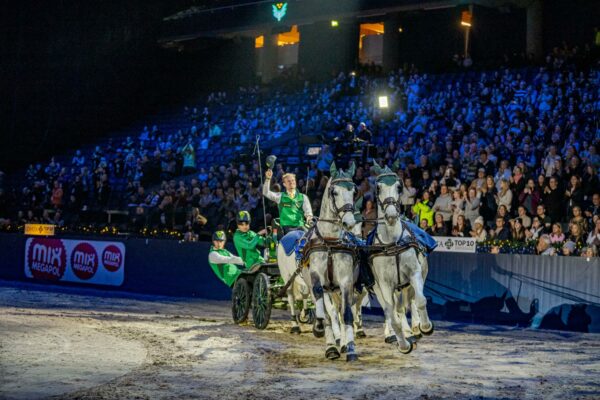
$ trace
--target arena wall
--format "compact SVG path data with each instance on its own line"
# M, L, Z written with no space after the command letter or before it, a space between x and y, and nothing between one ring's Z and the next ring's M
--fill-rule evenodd
M498 323L516 326L550 328L595 332L600 332L600 258L560 257L549 257L526 255L499 255L433 252L429 258L429 273L426 285L426 294L431 300L429 306L433 314L440 318L471 323ZM170 240L148 239L119 239L102 237L60 237L65 239L122 242L126 249L124 268L125 278L121 286L104 286L84 284L84 286L148 294L197 297L218 300L230 299L230 290L216 278L207 262L209 243L189 243ZM26 236L15 234L1 234L0 239L0 279L30 281L25 274ZM82 284L69 282L49 282L54 284L82 286ZM378 307L374 300L371 305Z

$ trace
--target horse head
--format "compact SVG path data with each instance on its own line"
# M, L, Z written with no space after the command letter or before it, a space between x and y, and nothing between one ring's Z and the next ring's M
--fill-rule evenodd
M328 183L328 190L326 194L327 205L335 218L339 219L344 230L350 230L355 226L356 222L354 214L355 210L354 203L355 185L352 179L355 172L355 166L353 162L348 171L338 170L334 162L330 168L331 176Z
M376 198L377 204L384 214L383 216L385 221L388 226L394 226L396 223L400 215L400 196L403 190L403 185L397 174L393 172L390 168L386 166L383 168L375 162L373 169L377 175L376 180Z

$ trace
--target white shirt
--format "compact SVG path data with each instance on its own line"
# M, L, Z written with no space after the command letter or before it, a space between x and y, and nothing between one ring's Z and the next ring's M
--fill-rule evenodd
M215 251L211 251L209 254L209 262L215 264L231 264L244 265L243 261L240 257L232 255L230 256L224 256Z

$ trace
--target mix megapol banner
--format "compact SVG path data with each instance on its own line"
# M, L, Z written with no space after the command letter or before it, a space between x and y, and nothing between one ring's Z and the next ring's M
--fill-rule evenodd
M472 253L476 253L476 241L474 238L462 237L451 237L433 236L438 245L434 251L441 252L451 252Z
M121 286L124 280L125 247L122 243L114 242L75 240L67 240L52 238L28 238L25 247L25 276L34 279L83 283L102 285Z

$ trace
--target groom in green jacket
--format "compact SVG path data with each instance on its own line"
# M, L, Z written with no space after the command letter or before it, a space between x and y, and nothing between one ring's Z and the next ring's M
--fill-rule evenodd
M244 268L244 261L239 257L235 256L225 248L226 238L225 232L221 231L216 231L212 237L212 245L208 256L209 260L209 264L217 277L230 287L234 284L237 278Z
M294 174L287 173L282 176L283 186L287 189L283 192L277 193L270 190L271 179L273 174L273 170L269 169L266 172L266 179L263 188L263 195L270 200L277 203L279 211L279 222L284 235L293 230L302 229L307 221L311 221L313 216L312 210L309 198L305 195L299 192L296 187L296 179Z
M234 243L236 250L245 264L246 268L250 268L255 265L265 263L265 261L257 247L265 247L265 238L250 229L251 218L248 211L241 211L236 214L237 229L234 235Z

